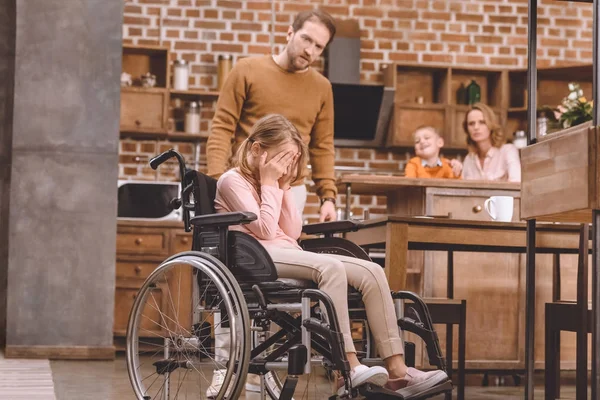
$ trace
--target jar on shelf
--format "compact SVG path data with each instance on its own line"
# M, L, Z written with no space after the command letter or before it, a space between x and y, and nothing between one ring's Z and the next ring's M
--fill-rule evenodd
M525 131L521 130L519 130L514 133L514 137L513 142L514 146L518 148L518 149L525 148L527 145L527 139L525 133Z
M173 88L176 90L188 90L189 86L189 67L188 62L184 60L179 59L174 61L173 66Z
M224 83L228 74L232 68L232 57L229 55L219 55L218 60L217 83L218 90L221 90Z
M186 133L196 134L200 133L200 106L198 102L191 102L188 107L187 111L185 115L185 125L184 129Z

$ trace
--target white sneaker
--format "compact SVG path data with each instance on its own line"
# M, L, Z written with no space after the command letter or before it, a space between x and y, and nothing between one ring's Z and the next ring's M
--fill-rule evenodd
M245 386L245 391L250 392L260 393L260 389L261 385L260 376L255 374L248 374Z
M389 378L389 375L386 369L380 366L376 366L370 367L363 365L359 365L351 371L350 376L353 389L365 384L369 383L376 386L382 386L386 384ZM338 395L342 395L345 391L345 387L342 383L342 385L338 390Z
M227 371L226 369L219 369L213 371L213 375L211 384L206 391L207 398L212 399L216 398L221 389L222 388ZM231 379L234 380L236 375L234 374ZM226 396L229 396L230 393L226 393Z

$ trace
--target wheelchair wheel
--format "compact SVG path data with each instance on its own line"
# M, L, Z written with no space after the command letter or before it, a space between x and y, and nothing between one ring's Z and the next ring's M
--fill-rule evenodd
M242 391L248 369L250 353L250 323L247 306L242 293L234 277L220 261L208 254L197 252L186 252L175 255L163 262L145 281L136 298L129 319L127 334L127 365L129 377L136 396L139 400L154 399L184 399L188 398L237 399ZM228 349L215 348L215 328L220 325L226 326ZM219 390L212 387L213 373L218 370L223 383ZM223 356L220 350L227 350Z
M337 376L328 363L317 353L313 350L311 358L311 374L306 374L301 376L295 391L294 399L325 399L330 397L337 389ZM267 394L271 399L276 400L280 398L282 388L287 375L287 369L269 371L265 376L265 389ZM253 348L265 341L280 330L276 323L271 323L269 329L264 332L252 332ZM279 348L277 343L263 353L265 356ZM287 361L287 353L286 353L277 361Z

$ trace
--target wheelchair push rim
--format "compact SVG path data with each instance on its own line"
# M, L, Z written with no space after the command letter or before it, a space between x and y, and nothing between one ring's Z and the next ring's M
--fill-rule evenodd
M250 349L249 317L244 297L235 279L223 264L212 256L197 252L185 252L174 256L165 261L147 278L135 299L128 322L126 357L128 374L137 399L166 399L189 398L231 399L239 397L248 369ZM217 351L213 346L216 320L229 323L230 328L227 333L229 346L227 359L218 360ZM223 383L220 391L209 389L214 370L224 370ZM180 305L185 301L191 303L184 315L179 315Z

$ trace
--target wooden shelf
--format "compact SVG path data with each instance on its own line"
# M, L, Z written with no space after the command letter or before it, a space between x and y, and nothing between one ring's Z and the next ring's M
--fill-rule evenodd
M396 107L408 109L423 110L442 110L446 108L447 106L446 104L430 103L425 103L423 104L407 102L405 103L397 103Z
M171 89L170 91L169 91L171 95L178 96L182 96L205 97L218 97L220 92L216 91L212 91L197 89L193 89L185 91Z
M163 87L152 87L128 86L121 86L121 91L135 93L165 93L167 92L167 88Z
M526 107L512 107L508 109L508 113L522 113L527 112L528 108Z
M186 141L196 141L208 139L209 133L205 132L201 132L197 134L182 132L177 131L177 132L169 132L167 138L171 140Z
M166 138L168 134L168 132L164 130L156 130L148 129L142 130L132 127L125 127L121 126L120 129L120 138L142 139L146 139L155 140L159 139Z
M183 132L168 132L164 130L155 130L149 129L141 130L136 128L126 127L120 127L120 138L127 138L139 140L161 140L194 142L197 141L203 141L207 139L209 135L207 132L202 132L198 134L195 134Z

